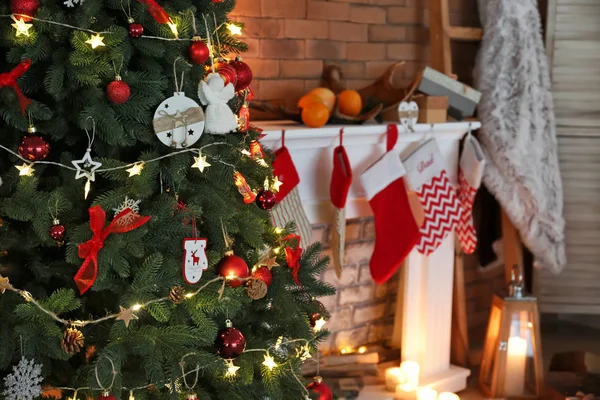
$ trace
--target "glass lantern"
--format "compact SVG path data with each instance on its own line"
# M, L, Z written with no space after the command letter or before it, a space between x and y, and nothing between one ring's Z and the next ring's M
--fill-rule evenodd
M525 295L523 281L522 272L519 268L515 268L509 290L509 296L503 298L497 295L493 298L483 354L479 378L479 388L487 398L526 399L542 399L544 392L543 363L539 328L539 313L536 297Z

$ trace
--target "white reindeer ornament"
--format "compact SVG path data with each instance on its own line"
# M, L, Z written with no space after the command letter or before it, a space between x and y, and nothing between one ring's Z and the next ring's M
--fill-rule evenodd
M236 117L227 104L235 95L235 90L232 83L225 84L223 77L217 73L210 73L199 85L198 95L202 104L206 106L205 129L207 133L223 135L237 130L238 126Z

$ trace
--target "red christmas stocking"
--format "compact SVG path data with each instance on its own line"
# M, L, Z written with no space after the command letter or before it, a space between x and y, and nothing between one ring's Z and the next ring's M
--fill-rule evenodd
M463 151L460 162L458 198L462 207L462 211L458 225L457 230L459 241L463 250L467 254L471 254L475 251L477 243L476 231L473 224L472 211L473 205L477 191L481 184L485 163L483 152L477 140L469 133L466 138Z
M455 190L452 186L443 164L443 158L435 140L431 139L425 142L415 150L403 161L407 171L407 177L409 185L418 195L424 210L424 223L420 229L420 238L416 249L424 255L429 255L438 248L443 241L457 226L461 212L460 204Z
M370 271L375 282L380 284L386 282L400 266L419 238L419 228L412 211L403 177L406 172L397 150L392 150L385 154L361 174L361 181L374 214L376 237L374 252L370 261Z
M330 197L335 210L335 218L331 237L333 253L333 262L337 277L341 279L345 244L345 231L346 227L345 208L347 197L353 176L351 166L346 152L342 144L334 149L333 158L333 172L330 187Z
M282 183L279 191L276 195L277 199L277 204L271 211L271 217L273 225L279 227L283 227L288 223L292 221L296 224L298 234L302 237L303 243L311 243L312 233L311 226L301 203L298 187L300 179L287 147L283 146L275 152L276 159L273 162L274 173Z

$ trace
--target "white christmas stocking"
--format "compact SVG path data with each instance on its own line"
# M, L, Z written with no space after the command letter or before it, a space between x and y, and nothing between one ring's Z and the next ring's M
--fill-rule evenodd
M410 188L416 192L421 202L424 212L424 222L420 228L420 237L416 246L417 250L423 254L428 255L435 251L443 241L457 226L461 212L461 208L455 190L452 186L444 166L443 156L440 152L435 139L430 139L422 144L405 158L403 162L407 172L407 177Z
M472 211L473 205L477 191L481 184L485 163L485 159L482 150L478 141L469 133L465 140L464 147L460 162L458 196L462 209L457 229L458 238L464 253L471 254L475 251L477 243L476 231L473 224Z
M282 183L279 191L276 195L277 199L277 204L271 211L271 217L273 225L279 227L283 227L291 221L295 222L297 228L297 232L301 237L303 243L312 243L312 228L301 203L298 187L300 181L299 176L287 147L284 146L274 152L276 157L273 163L274 174Z

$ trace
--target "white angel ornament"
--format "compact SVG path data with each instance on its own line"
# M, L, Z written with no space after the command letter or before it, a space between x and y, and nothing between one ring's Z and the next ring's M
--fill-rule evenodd
M235 95L235 90L232 83L225 84L223 77L217 73L210 73L205 80L201 81L199 85L198 95L200 100L203 105L207 106L205 114L205 131L212 134L218 134L223 135L237 130L238 126L236 117L227 104Z

